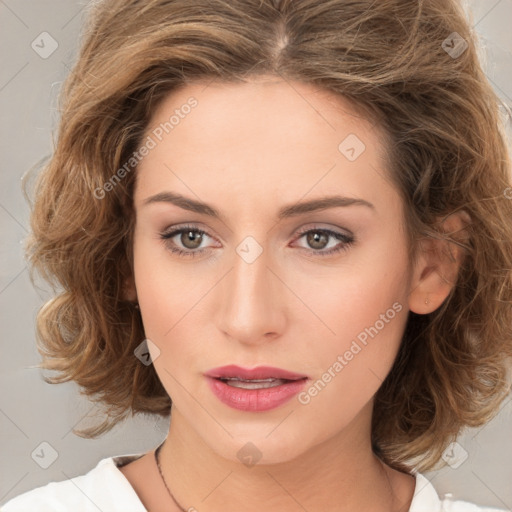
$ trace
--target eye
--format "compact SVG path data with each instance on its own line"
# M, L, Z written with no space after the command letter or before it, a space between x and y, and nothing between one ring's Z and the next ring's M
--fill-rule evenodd
M212 247L200 247L206 238L211 238L208 233L194 226L187 225L176 227L169 231L161 233L160 237L164 242L167 248L173 253L183 257L194 257L208 251ZM311 248L304 248L309 254L323 256L331 255L337 253L347 250L355 241L354 236L324 228L315 228L305 229L298 232L299 236L298 240L305 238L306 242ZM335 244L329 244L329 240Z
M164 240L165 244L170 251L184 257L194 257L199 254L206 252L209 248L199 248L199 247L206 237L210 238L208 234L204 231L192 226L182 226L176 228L169 232L160 233L160 238ZM172 241L175 237L178 241Z
M349 249L349 248L355 241L355 236L350 235L324 228L317 228L312 228L299 231L300 238L305 238L306 242L312 249L306 249L308 253L315 255L326 256L341 252ZM333 242L339 241L333 245L327 250L323 250L329 247L329 239Z

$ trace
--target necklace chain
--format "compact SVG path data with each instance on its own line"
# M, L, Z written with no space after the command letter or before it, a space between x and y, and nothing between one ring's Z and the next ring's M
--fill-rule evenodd
M177 501L172 493L165 480L163 473L161 469L159 458L159 452L163 445L163 442L155 451L155 458L159 473L164 484L170 496L173 501L179 508L183 512L187 512ZM387 473L383 467L387 482L389 487L392 495L393 503L394 505L395 494L394 496L393 488L390 481Z
M158 469L163 482L170 496L173 501L179 508L182 512L186 512L187 511L183 508L181 506L177 501L173 495L166 482L163 473L161 469L159 458L159 452L163 445L163 443L156 449L155 454L155 458Z

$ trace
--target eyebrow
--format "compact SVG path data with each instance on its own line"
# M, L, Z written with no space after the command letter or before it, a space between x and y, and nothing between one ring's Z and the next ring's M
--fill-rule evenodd
M367 207L375 211L375 206L371 203L363 199L334 195L321 197L310 200L287 205L280 209L277 216L279 220L296 216L307 213L336 207L363 206ZM169 192L162 192L148 198L143 201L143 206L150 204L163 202L173 204L181 208L186 210L220 219L223 217L218 210L206 203L189 198L177 193Z

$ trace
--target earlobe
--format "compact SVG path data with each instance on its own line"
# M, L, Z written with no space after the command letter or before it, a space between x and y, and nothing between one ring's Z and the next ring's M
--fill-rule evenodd
M418 257L414 265L410 287L409 298L409 309L418 314L428 314L438 309L450 293L456 282L465 251L460 245L443 237L449 237L460 243L468 242L469 237L466 227L471 222L468 214L464 210L451 215L440 223L440 238L424 238L419 241Z
M123 287L123 298L128 301L131 302L137 302L137 293L133 276L130 276L124 280Z

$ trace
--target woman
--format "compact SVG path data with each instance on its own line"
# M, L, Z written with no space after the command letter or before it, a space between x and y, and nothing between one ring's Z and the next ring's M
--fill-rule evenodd
M456 1L236 0L109 0L95 4L78 60L65 86L58 144L37 185L28 252L33 268L63 288L39 313L37 326L44 368L61 372L51 383L75 380L92 399L98 395L109 411L103 424L79 433L96 438L132 412L170 416L168 436L156 450L104 459L86 475L38 488L11 500L3 509L138 511L293 511L297 510L401 512L491 510L440 496L421 473L443 462L462 428L488 422L510 390L512 275L512 203L508 198L510 160L499 123L497 100L478 63L475 40Z

